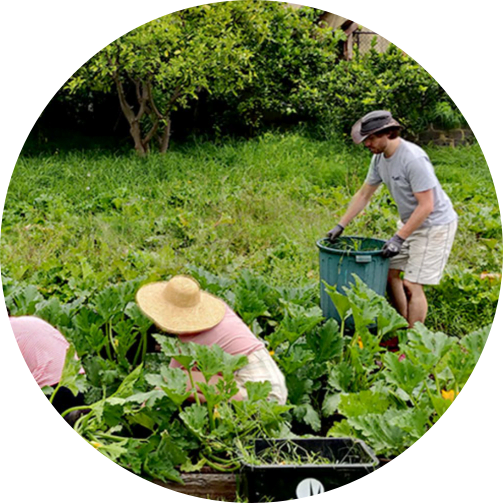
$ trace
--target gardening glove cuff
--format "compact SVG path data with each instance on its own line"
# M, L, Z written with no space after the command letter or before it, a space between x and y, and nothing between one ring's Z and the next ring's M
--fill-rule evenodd
M405 240L396 234L386 242L382 250L382 254L385 258L389 258L395 256L399 254L403 244Z
M343 225L337 224L334 228L327 233L327 237L330 242L332 243L343 233L344 229Z

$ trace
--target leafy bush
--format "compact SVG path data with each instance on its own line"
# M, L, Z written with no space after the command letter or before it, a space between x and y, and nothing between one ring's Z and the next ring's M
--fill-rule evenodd
M408 135L413 136L425 129L431 123L450 127L464 123L463 117L453 102L436 81L414 60L398 48L391 44L385 52L380 53L373 49L362 55L357 52L353 60L341 61L328 72L319 76L318 80L314 86L301 88L300 93L307 108L320 124L320 129L327 134L334 133L348 135L354 122L365 114L376 109L386 109L391 111L395 117L406 129Z
M306 7L296 10L271 2L260 2L255 4L253 19L260 19L260 33L247 33L247 45L253 55L251 61L253 67L252 76L243 89L224 94L213 93L210 97L208 105L216 109L214 119L219 131L225 133L228 129L236 126L242 130L258 132L270 123L282 123L296 122L307 117L303 97L300 91L315 86L319 76L331 71L340 59L341 41L346 37L342 31L320 26L319 21L320 11Z

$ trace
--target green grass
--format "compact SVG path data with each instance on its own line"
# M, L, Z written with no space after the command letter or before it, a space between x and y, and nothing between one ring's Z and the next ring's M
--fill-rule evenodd
M166 154L139 158L134 154L114 154L103 150L58 152L21 156L12 177L3 214L0 256L3 274L16 282L37 284L45 296L56 295L65 301L71 300L80 289L92 291L105 285L142 276L157 279L186 271L187 265L195 265L217 274L231 276L242 268L267 277L272 284L299 285L319 280L317 240L336 224L366 173L370 155L364 149L342 145L337 142L317 141L298 134L270 134L248 141L230 141L221 145L197 141L175 146ZM460 228L448 268L458 281L461 273L468 271L478 296L487 290L497 297L500 287L478 279L483 272L499 273L501 266L501 227L495 190L480 147L428 149L444 187L451 197L460 216ZM347 235L387 238L395 232L397 215L395 206L385 189L379 191L368 209L346 231ZM448 273L445 285L431 290L431 319L435 327L444 328L456 306L450 306L438 296L452 287ZM488 304L486 299L475 308L466 306L467 314L456 324L477 323L475 317L494 315L495 301ZM466 327L460 326L451 332L464 332Z

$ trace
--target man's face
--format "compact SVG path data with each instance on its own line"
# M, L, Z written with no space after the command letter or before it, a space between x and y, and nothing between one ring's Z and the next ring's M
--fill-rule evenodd
M385 134L382 135L372 134L364 140L364 146L374 154L378 154L383 153L388 145L389 137Z

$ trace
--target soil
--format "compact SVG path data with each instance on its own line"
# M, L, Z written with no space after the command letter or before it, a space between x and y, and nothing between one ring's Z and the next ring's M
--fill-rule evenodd
M199 473L182 474L184 485L174 482L164 482L156 480L152 481L156 484L174 491L196 497L214 500L225 501L235 501L237 488L236 481L236 475L233 473L222 473L204 469Z

